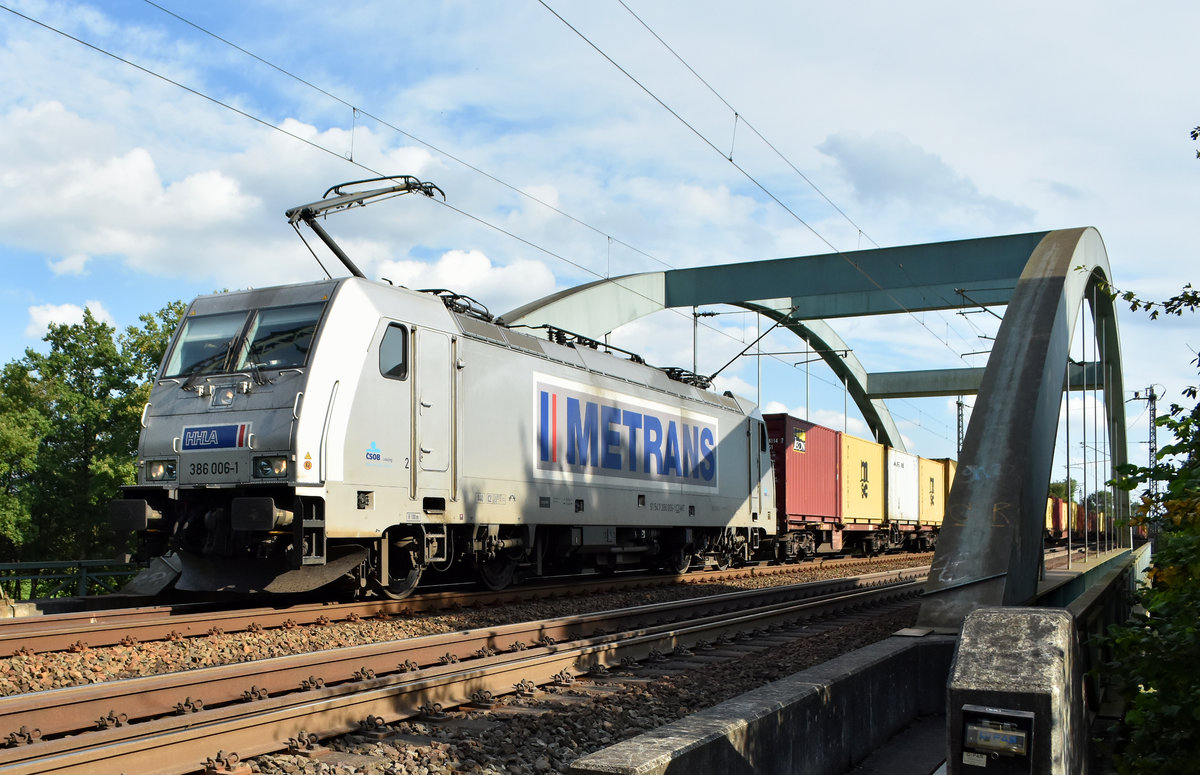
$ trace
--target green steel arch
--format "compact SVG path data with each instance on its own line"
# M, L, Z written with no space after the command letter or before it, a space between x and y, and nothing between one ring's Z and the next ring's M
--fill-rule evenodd
M621 277L585 284L535 301L501 316L503 322L510 325L551 325L598 340L621 325L672 306L694 306L685 299L690 297L676 289L673 298L685 300L683 304L668 304L667 290L675 276L668 272L655 272ZM787 306L785 299L759 301L727 300L723 302L760 313L796 334L810 346L842 381L867 423L877 441L904 451L903 440L883 401L867 395L867 373L848 346L827 323L821 320L799 320L793 307Z
M1103 387L1110 461L1113 468L1127 463L1121 353L1115 306L1105 289L1111 281L1111 270L1101 237L1094 228L1049 231L1029 256L1009 303L985 370L960 455L959 467L946 507L946 516L919 617L922 626L956 633L964 616L978 606L1027 604L1036 594L1041 557L1046 497L1064 388ZM1068 353L1085 304L1090 305L1101 359L1082 370L1072 368ZM1128 492L1118 491L1114 507L1118 515L1128 514Z
M545 297L501 316L505 324L552 325L597 339L621 325L663 309L723 303L761 312L784 325L810 344L844 382L878 441L904 449L883 398L978 393L964 444L920 618L924 626L953 631L974 606L1028 603L1036 592L1046 500L1064 388L1104 387L1110 458L1114 467L1127 461L1120 349L1115 308L1101 288L1112 276L1100 233L1090 227L628 275L590 283ZM825 320L834 318L960 308L965 300L976 305L1008 305L986 367L868 374ZM1069 363L1070 344L1085 304L1091 304L1097 339L1104 343L1101 361L1087 364ZM1118 492L1117 513L1127 513L1127 494Z

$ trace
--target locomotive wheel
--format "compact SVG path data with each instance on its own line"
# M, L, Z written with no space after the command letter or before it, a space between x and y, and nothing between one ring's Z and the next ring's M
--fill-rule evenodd
M406 575L399 577L393 577L388 585L380 585L378 588L383 595L394 600L404 599L411 595L419 583L423 570L419 565L411 568Z
M499 591L512 584L517 568L517 560L502 553L489 560L478 559L476 565L480 580L486 588L492 591Z
M691 565L692 551L691 545L682 547L669 555L663 567L667 572L681 575L687 572Z
M717 569L722 571L727 570L733 565L733 557L731 553L727 552L720 552L715 557L715 564Z

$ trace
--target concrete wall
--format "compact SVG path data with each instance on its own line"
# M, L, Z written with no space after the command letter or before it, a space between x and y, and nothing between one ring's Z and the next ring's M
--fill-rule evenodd
M676 722L585 757L572 764L571 775L626 774L635 775L773 774L840 775L919 716L945 712L947 679L956 641L954 637L933 635L922 637L893 637L793 675Z

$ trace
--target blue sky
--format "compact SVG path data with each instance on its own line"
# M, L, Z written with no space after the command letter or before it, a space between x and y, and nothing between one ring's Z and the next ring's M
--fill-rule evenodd
M1200 15L1196 3L878 2L596 2L410 3L178 2L4 0L0 16L0 202L0 357L7 361L38 345L47 322L76 319L85 305L122 328L167 303L215 290L318 279L323 273L283 219L284 209L318 198L329 185L382 173L409 173L440 185L454 209L410 196L337 217L326 225L368 274L419 287L453 286L501 312L539 296L605 275L699 265L1090 225L1103 235L1118 286L1161 299L1194 278L1200 162L1187 130L1200 123L1200 83L1190 59ZM979 365L991 329L983 317L947 314L840 322L835 326L871 371ZM814 367L807 399L804 373L783 359L764 359L761 389L753 360L742 359L725 375L722 386L782 407L861 434L863 425L827 372ZM1156 322L1125 313L1121 321L1129 389L1156 382L1169 401L1195 379L1193 320ZM891 405L911 450L930 457L954 455L954 401L928 399ZM662 365L692 365L691 319L666 313L614 333L614 340ZM732 313L709 319L701 334L701 371L713 371L754 337L754 318ZM1130 403L1130 455L1144 455L1145 419ZM774 203L728 161L729 154L789 208ZM646 28L665 40L708 85L689 72ZM766 350L796 350L794 341L772 336ZM745 126L747 121L784 154L785 163Z

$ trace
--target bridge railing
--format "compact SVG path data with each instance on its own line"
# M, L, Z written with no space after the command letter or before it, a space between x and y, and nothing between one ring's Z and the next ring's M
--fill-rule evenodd
M1126 623L1132 614L1132 594L1145 578L1151 559L1151 546L1147 543L1097 569L1095 578L1083 592L1065 606L1074 621L1083 664L1089 713L1094 717L1105 699L1114 680L1119 680L1121 676L1109 676L1097 669L1112 657L1104 651L1104 637L1110 625Z
M22 602L33 600L115 593L144 567L140 564L105 560L83 560L56 562L31 562L0 564L0 593L11 602Z

